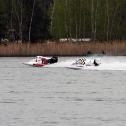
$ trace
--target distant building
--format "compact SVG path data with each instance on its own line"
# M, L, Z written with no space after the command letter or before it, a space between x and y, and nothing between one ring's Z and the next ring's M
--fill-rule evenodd
M90 42L91 40L91 38L76 38L78 39L74 38L60 38L59 41L62 42L70 41L71 42Z

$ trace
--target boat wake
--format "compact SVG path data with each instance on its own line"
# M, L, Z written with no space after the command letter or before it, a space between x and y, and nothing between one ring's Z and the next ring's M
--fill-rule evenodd
M101 64L98 66L86 66L79 68L75 66L76 67L72 67L72 63L76 60L74 59L70 59L70 60L68 59L63 61L59 61L59 62L54 64L43 66L46 67L56 67L65 68L63 67L68 68L78 69L85 70L126 70L126 57L124 56L120 57L122 56L111 57L109 56L105 56L103 57L95 57L96 58L100 58L101 60ZM94 58L94 57L90 57L91 59Z

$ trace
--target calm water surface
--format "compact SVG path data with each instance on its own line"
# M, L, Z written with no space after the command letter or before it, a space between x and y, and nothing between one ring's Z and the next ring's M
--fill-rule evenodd
M26 57L28 58L0 58L0 126L126 126L126 71L118 70L74 70L61 67L39 68L27 66L21 63L28 60L32 58ZM64 58L63 57L59 59L62 61L69 58Z

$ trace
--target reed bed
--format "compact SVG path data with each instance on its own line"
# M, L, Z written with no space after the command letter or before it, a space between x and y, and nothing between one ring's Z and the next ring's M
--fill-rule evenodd
M15 43L7 43L6 45L2 44L0 46L0 56L34 56L38 55L49 56L55 55L60 56L80 56L85 55L89 53L96 53L100 54L103 53L107 55L126 55L126 41L114 41L112 42L78 42L74 43L70 42L61 42L63 43L57 42L39 43L34 44L22 43L23 44Z

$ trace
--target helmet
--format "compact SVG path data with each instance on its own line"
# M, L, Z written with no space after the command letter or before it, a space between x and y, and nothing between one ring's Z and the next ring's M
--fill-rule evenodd
M96 65L100 65L101 63L100 59L94 59L94 64Z

